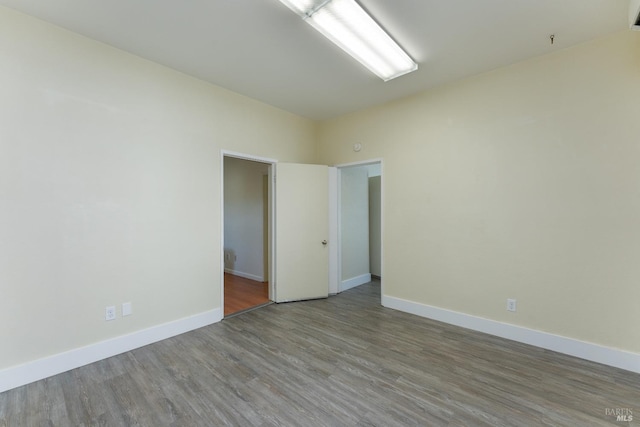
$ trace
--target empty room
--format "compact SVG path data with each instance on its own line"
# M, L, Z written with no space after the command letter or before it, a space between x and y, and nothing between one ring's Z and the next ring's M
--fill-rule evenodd
M0 0L0 426L515 426L640 425L640 52L640 0L253 0L163 1L141 0ZM244 280L232 299L227 279ZM250 300L248 288L262 299Z

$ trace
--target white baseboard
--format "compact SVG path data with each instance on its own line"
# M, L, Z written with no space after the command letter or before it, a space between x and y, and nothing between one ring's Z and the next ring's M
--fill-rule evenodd
M225 273L226 273L245 278L252 280L261 282L265 282L264 277L251 274L238 271L226 268L224 269Z
M340 285L340 292L342 292L358 286L367 283L371 281L371 275L372 274L368 273L363 275L358 276L342 281Z
M427 318L500 337L554 351L633 372L640 373L640 354L625 351L565 337L527 328L491 320L462 313L388 296L382 296L382 306Z
M218 322L222 319L222 310L218 308L213 310L146 329L54 355L13 367L0 370L0 393L30 383L52 376L141 347L196 329Z

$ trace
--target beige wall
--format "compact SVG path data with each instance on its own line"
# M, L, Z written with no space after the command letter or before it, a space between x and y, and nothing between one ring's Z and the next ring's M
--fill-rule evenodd
M220 219L221 149L298 162L312 162L316 156L316 124L74 34L0 7L0 334L2 338L1 369L220 307L221 231ZM104 312L106 305L118 305L118 320L105 323ZM120 303L133 302L133 316L120 318Z
M504 68L387 105L317 124L0 7L0 303L1 369L220 307L221 231L220 223L221 149L294 162L339 164L377 158L384 158L385 291L388 295L640 353L638 301L640 297L640 229L639 164L640 34L627 32ZM133 301L134 315L105 323L104 307ZM507 297L518 298L518 313L504 311ZM354 141L364 144L361 153L351 151Z
M384 282L386 295L640 353L640 311L637 304L640 299L640 139L640 33L625 32L481 75L393 103L323 123L321 131L320 160L331 165L383 157L385 167L384 192ZM507 297L518 298L518 311L510 314L504 309ZM362 152L352 152L353 142L363 143Z

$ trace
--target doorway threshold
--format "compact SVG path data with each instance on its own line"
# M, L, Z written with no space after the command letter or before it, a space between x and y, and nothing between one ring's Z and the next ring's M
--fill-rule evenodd
M223 320L224 320L255 310L268 306L275 303L272 301L268 301L268 302L251 307L232 313L225 316Z

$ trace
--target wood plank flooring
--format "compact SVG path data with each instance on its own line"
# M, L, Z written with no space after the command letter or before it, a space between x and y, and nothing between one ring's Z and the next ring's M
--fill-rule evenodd
M260 282L233 275L224 272L224 315L227 316L247 309L265 304L269 302L269 287L268 283Z
M432 321L381 307L378 283L369 283L325 300L273 305L239 315L207 327L0 394L0 426L386 426L565 426L640 425L640 375ZM634 421L620 424L605 411L616 407L633 410Z

